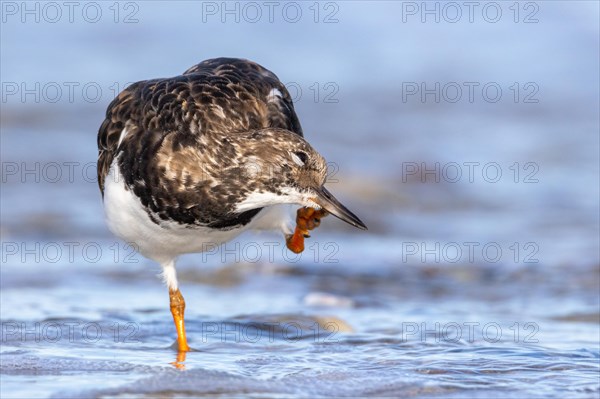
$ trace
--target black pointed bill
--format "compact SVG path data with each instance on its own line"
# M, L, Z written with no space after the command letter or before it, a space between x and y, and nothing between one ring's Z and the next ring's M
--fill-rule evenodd
M358 228L365 230L367 230L366 226L359 218L336 199L325 187L316 190L317 196L315 202L328 212L345 222Z

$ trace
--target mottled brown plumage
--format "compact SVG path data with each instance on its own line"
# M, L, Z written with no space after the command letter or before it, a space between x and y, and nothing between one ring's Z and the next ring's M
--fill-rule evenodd
M118 95L108 107L105 119L100 128L98 136L99 157L98 168L98 180L102 193L104 188L104 181L113 158L117 152L117 146L122 130L129 125L133 130L128 136L134 136L146 132L179 133L197 135L213 132L241 132L270 127L277 127L292 131L302 136L302 130L287 89L272 72L251 61L227 58L219 58L204 61L188 69L183 75L171 78L142 81L132 84ZM273 88L278 89L282 96L268 95Z
M259 212L259 208L235 214L232 204L242 196L256 189L260 184L275 186L285 180L292 183L294 168L287 167L290 155L281 151L283 142L289 150L309 154L305 170L314 172L321 181L325 175L325 162L302 138L302 130L289 94L276 75L256 63L240 59L220 58L205 61L189 69L182 75L171 78L150 80L134 83L122 92L109 106L98 135L98 182L102 192L113 160L117 159L126 184L141 200L152 219L159 223L159 219L176 221L185 224L224 228L245 224ZM246 165L249 160L255 163L260 160L262 174L269 174L261 179L247 179L246 171L257 167ZM249 185L239 184L241 180L248 181ZM121 140L125 128L127 133Z

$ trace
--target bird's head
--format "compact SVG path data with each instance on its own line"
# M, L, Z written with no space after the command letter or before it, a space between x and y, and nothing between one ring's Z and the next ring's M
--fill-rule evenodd
M239 139L243 141L239 146L238 155L239 168L243 171L242 175L246 180L245 186L250 188L236 210L240 212L266 206L284 203L291 203L318 209L322 208L333 215L354 226L366 230L364 223L333 196L325 187L328 171L328 165L324 158L305 140L300 136L292 132L281 129L266 129L240 135Z

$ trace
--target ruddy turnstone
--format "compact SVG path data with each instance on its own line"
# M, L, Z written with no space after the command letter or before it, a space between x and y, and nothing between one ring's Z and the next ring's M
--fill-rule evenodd
M159 263L170 295L170 306L177 332L177 345L180 352L189 351L184 326L184 299L179 290L175 267L176 258L182 254L199 252L228 241L248 229L279 229L285 234L287 247L294 252L302 252L308 232L319 225L320 218L329 213L354 226L365 229L364 223L331 195L325 187L327 168L325 160L305 139L289 93L276 75L256 63L242 59L218 58L201 62L176 77L136 82L123 90L110 104L98 135L98 180L109 228L116 235L135 246L142 255ZM296 204L302 206L297 212L295 230L290 229L290 213L281 210L280 204Z

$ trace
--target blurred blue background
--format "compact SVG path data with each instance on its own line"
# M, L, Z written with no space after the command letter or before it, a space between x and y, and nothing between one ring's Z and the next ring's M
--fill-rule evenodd
M1 2L1 236L2 398L44 394L63 396L171 392L238 394L257 391L274 395L381 395L473 397L517 392L528 397L598 395L599 321L599 6L597 2L396 2L380 1L290 2L5 2ZM334 219L325 219L301 258L292 258L278 245L272 258L263 242L283 243L279 236L247 234L218 253L184 256L179 267L192 345L205 352L188 355L185 373L167 366L175 356L167 349L174 338L164 288L155 277L159 267L133 252L106 229L95 173L97 131L109 102L129 83L150 78L174 76L202 60L221 56L248 58L275 72L291 93L307 139L337 168L329 188L368 224L368 233L355 231ZM308 323L334 320L340 331L334 344L313 339L291 342L280 336L273 342L231 342L216 334L203 342L203 322L224 323L295 319ZM103 339L50 340L42 328L55 320L74 323L102 325ZM114 342L112 323L137 325L135 343ZM435 323L463 325L464 334L457 342L444 338L443 327L428 337L423 324L436 331ZM486 339L485 323L497 323L504 331L500 340ZM474 342L466 338L463 322L479 322ZM536 327L535 342L522 340Z

